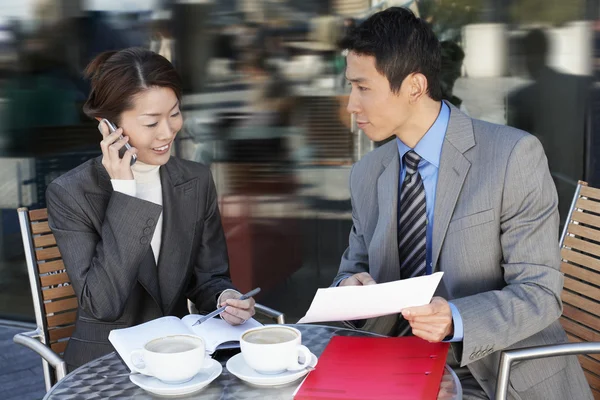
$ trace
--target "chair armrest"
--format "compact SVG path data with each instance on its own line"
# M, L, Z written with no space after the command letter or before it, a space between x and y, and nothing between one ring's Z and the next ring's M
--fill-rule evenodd
M29 331L31 332L18 333L13 338L13 342L24 346L34 351L50 364L55 369L57 382L59 381L67 375L67 367L65 362L57 354L44 344L40 342L41 333L37 331Z
M507 396L508 385L509 381L511 364L515 361L519 361L540 358L544 358L556 356L561 356L583 354L594 354L600 353L600 342L585 342L581 343L570 343L532 347L528 348L516 349L504 351L501 356L496 390L496 400L505 400Z
M256 312L271 318L276 321L277 324L285 324L285 317L284 313L278 311L264 305L256 303L255 308Z

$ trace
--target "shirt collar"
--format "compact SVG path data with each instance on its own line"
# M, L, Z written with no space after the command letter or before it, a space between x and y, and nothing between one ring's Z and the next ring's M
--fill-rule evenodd
M420 141L415 146L414 150L420 157L438 168L441 156L442 148L445 135L448 126L450 114L450 109L442 100L440 111L436 120ZM396 138L400 159L400 163L402 164L403 157L411 148L406 145L398 138Z

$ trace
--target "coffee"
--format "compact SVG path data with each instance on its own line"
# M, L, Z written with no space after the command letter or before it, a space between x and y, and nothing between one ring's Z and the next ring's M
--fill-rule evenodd
M192 350L199 346L198 342L191 339L186 338L182 337L166 337L168 338L163 338L152 341L146 345L146 349L151 352L167 354L176 353L180 353Z
M293 331L288 329L282 328L273 328L271 329L264 329L247 333L243 337L244 340L250 343L257 344L273 344L284 343L289 342L294 340L299 336Z

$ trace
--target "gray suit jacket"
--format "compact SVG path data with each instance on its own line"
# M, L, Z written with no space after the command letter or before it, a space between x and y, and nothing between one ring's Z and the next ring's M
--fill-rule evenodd
M172 157L160 170L163 200L163 206L113 191L109 176L98 158L88 161L52 182L47 189L49 221L78 300L79 307L75 331L68 344L64 357L69 366L77 366L114 350L108 341L109 330L135 325L165 315L184 316L187 312L187 299L191 299L199 310L214 310L218 293L232 286L229 276L227 249L221 223L214 183L209 169L200 164ZM161 249L157 266L150 244L160 212L164 213Z
M438 176L433 224L432 259L434 270L444 271L444 275L437 294L453 302L459 310L464 326L464 340L453 344L451 354L458 365L467 367L489 396L493 398L500 351L510 348L565 342L567 337L557 320L562 310L560 295L563 283L558 243L557 195L542 147L535 137L519 130L471 119L451 105L451 116L443 145ZM343 255L337 280L367 270L379 284L400 279L397 239L397 202L399 167L399 156L396 142L392 141L363 157L352 169L350 180L353 219L348 248ZM527 399L589 399L589 387L576 384L584 378L576 360L564 357L522 363L513 369L511 376L511 397ZM365 328L384 334L392 334L399 317L394 315L368 320ZM545 380L554 376L563 392L550 391ZM576 382L567 382L568 374L576 377Z

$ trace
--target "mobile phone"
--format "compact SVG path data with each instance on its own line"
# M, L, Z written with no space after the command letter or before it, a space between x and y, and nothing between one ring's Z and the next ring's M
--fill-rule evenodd
M125 143L125 147L124 145L119 151L119 158L123 158L126 151L130 149L131 149L131 145L129 143ZM102 122L106 123L111 133L116 131L117 127L107 119L102 119L101 123ZM130 165L133 165L137 160L137 155L135 154L131 157ZM124 138L121 134L120 139Z

